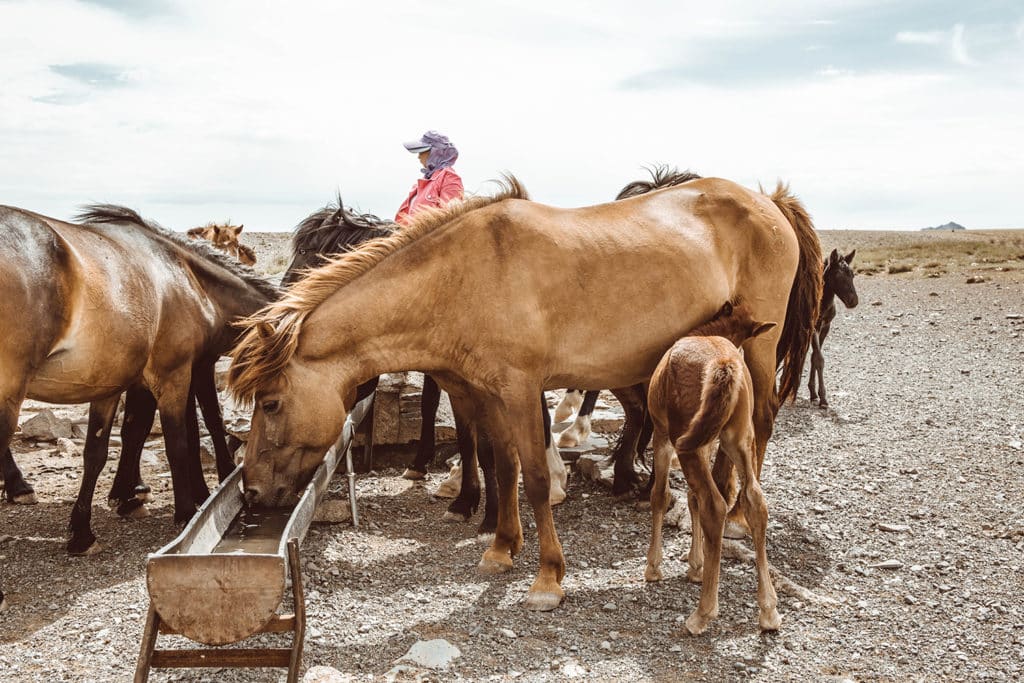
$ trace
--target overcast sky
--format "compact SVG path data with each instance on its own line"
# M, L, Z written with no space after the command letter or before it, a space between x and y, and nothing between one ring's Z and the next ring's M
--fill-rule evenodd
M391 217L418 175L417 162L399 144L431 127L449 135L461 152L458 169L469 191L487 191L486 181L506 169L518 175L536 200L565 207L607 201L646 164L669 163L753 186L788 178L822 228L918 228L954 220L972 228L1024 226L1024 0L797 1L696 3L675 1L301 2L118 0L0 0L0 201L64 218L85 201L124 203L177 230L228 217L252 230L287 230L340 189L347 203Z

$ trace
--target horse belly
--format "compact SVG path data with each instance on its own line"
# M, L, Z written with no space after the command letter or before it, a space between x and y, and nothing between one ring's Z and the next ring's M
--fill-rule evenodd
M30 380L27 389L28 398L45 402L65 404L90 402L119 392L138 380L143 366L130 354L124 354L115 348L90 348L84 345L60 350L50 355Z

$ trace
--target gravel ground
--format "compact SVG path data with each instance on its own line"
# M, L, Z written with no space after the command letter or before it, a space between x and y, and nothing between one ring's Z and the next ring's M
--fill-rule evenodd
M642 578L650 515L611 498L601 485L574 476L568 500L554 513L568 563L564 606L550 614L529 613L518 605L537 568L536 538L528 505L523 508L526 548L510 575L484 578L474 568L484 547L472 535L476 525L441 522L446 503L429 495L443 477L434 473L425 486L401 480L398 467L359 477L364 527L314 526L302 548L309 624L304 664L328 665L363 678L382 677L415 641L443 637L463 652L447 671L428 675L429 679L560 680L575 677L603 680L757 679L770 680L933 680L1020 679L1024 670L1024 418L1024 320L1007 316L1024 313L1024 270L987 273L983 284L966 284L962 272L932 279L908 275L858 277L861 307L839 313L826 347L830 411L808 405L805 386L797 403L781 410L762 476L770 510L769 557L784 577L812 594L780 590L781 631L761 636L757 630L754 568L734 558L723 563L720 616L701 638L684 636L681 621L696 605L699 588L685 581L686 530L667 530L664 582L646 586ZM97 506L93 524L105 551L94 557L69 559L64 552L65 529L80 470L79 461L18 443L15 453L41 498L37 507L0 506L0 570L11 607L0 615L0 667L4 681L122 681L131 678L145 616L144 557L174 536L169 483L161 456L146 459L144 472L156 495L150 519L128 522ZM153 671L151 681L278 681L278 671ZM108 470L97 488L104 495L113 475Z

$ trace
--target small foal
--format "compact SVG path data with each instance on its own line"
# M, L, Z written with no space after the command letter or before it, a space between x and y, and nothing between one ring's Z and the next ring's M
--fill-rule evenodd
M769 575L766 545L767 506L754 469L754 445L752 383L739 346L775 326L774 322L755 322L743 307L726 303L714 318L677 341L662 358L651 379L647 404L654 427L654 483L651 495L653 527L645 574L646 581L661 581L662 522L670 501L668 473L672 455L677 455L689 486L688 501L692 524L688 579L703 584L698 608L685 621L686 628L693 636L702 633L718 612L718 588L724 521L729 505L713 480L710 459L716 438L720 440L720 452L730 459L741 480L739 503L750 525L756 556L760 630L776 631L782 621L777 611L777 597Z

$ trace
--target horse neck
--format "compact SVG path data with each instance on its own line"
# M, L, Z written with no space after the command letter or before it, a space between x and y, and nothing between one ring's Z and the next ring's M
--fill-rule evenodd
M230 323L251 315L273 300L269 292L261 289L241 276L211 262L207 261L200 255L195 255L192 270L210 300L218 310L218 317L223 324Z
M385 373L409 370L442 371L454 365L456 354L464 359L472 345L472 331L463 322L457 296L439 260L422 254L410 259L408 254L395 254L338 290L315 308L304 321L297 351L297 361L317 364L326 376L337 377L346 388Z
M834 309L835 290L832 281L831 273L830 269L826 269L823 275L823 285L820 309L820 312L823 313L829 309Z

